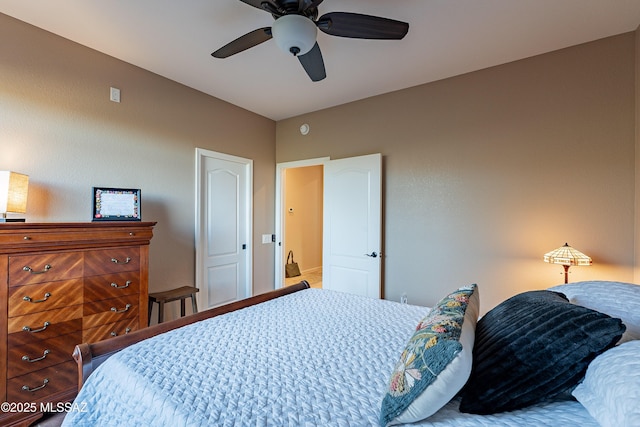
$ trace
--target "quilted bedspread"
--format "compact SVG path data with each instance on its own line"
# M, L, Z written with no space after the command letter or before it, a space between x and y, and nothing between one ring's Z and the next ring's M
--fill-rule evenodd
M196 323L141 342L125 349L110 358L91 375L75 400L84 410L67 414L63 426L362 426L378 426L380 406L393 367L419 320L428 312L428 308L377 300L325 290L308 289L258 305ZM437 427L494 426L598 426L578 402L558 402L494 416L459 414L455 400L420 425Z

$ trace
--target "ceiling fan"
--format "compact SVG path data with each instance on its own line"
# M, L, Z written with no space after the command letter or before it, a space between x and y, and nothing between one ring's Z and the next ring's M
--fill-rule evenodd
M349 12L331 12L318 17L318 7L324 0L239 0L247 4L270 13L275 20L272 26L256 29L234 40L212 53L213 58L226 58L260 44L273 38L280 49L297 57L305 71L313 81L320 81L326 77L326 73L322 53L316 41L317 29L329 35L349 38L391 40L401 40L408 32L409 24L391 19Z

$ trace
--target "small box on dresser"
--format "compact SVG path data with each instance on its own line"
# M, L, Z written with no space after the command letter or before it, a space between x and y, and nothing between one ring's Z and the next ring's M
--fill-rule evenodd
M9 402L8 411L0 412L0 426L27 426L41 416L40 409L50 402L55 404L72 400L77 392L77 366L72 356L75 345L84 342L95 342L132 331L147 326L148 272L149 243L153 235L154 222L96 222L92 223L13 223L0 225L0 277L4 282L0 288L0 366L0 402Z

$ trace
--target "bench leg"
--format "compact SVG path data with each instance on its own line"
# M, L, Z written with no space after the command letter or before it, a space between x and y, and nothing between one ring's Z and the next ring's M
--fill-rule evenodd
M187 298L181 298L180 303L181 313L181 317L184 317L185 315L185 299Z
M153 305L153 301L150 299L149 298L148 305L148 324L146 325L150 325L152 312Z
M164 301L159 301L158 303L159 307L158 318L158 322L159 324L163 322L164 314Z
M192 306L192 310L193 314L197 313L197 304L196 300L195 295L192 294L191 296Z

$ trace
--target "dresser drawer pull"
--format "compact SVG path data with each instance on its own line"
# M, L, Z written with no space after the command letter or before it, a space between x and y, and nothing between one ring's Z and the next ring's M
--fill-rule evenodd
M115 312L116 313L123 313L127 311L128 311L131 306L131 304L126 304L125 308L121 310L119 310L115 307L111 307L111 311Z
M130 259L132 258L128 257L123 261L121 261L116 258L112 258L111 261L112 262L118 264L127 264L132 260Z
M22 356L22 360L30 363L37 362L45 359L50 352L49 348L43 351L43 356L42 356L38 358L32 359L28 356L26 355Z
M28 296L24 296L23 299L25 301L33 303L41 303L47 301L47 299L52 295L48 292L44 294L44 298L40 300L34 300L30 297Z
M45 273L53 267L47 263L44 267L44 269L40 271L34 271L31 267L27 266L25 266L24 265L23 270L31 273L32 274L41 274Z
M22 386L22 390L27 391L34 392L44 388L47 384L49 381L49 379L45 378L42 385L38 387L32 388L28 387L30 386L24 385Z
M113 331L109 334L114 337L118 336L118 333L114 331ZM128 326L125 330L125 335L128 334L131 330L130 326L129 328Z
M47 329L48 326L50 326L50 322L46 321L45 321L42 328L33 330L29 326L25 326L23 327L23 331L27 332L38 333L36 332L41 332Z
M111 283L111 287L118 289L123 289L129 287L131 283L131 281L127 281L124 286L120 286L116 283Z

